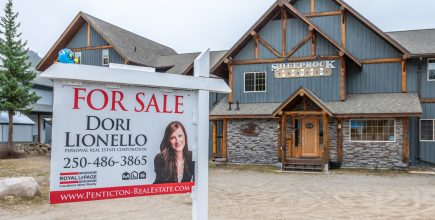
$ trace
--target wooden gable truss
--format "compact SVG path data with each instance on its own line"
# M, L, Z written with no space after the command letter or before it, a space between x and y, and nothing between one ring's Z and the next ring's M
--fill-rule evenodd
M87 24L87 47L81 48L74 48L73 50L74 52L79 51L92 50L103 49L107 49L114 48L117 53L123 58L126 64L128 64L128 60L125 57L120 51L116 49L116 46L112 44L110 40L107 39L98 29L93 26L89 20L88 20L83 12L79 12L77 15L62 34L36 67L36 70L40 71L44 71L50 66L57 60L58 52L66 46L75 36L75 35L80 29L83 25ZM90 38L91 26L107 43L108 41L109 45L99 46L91 46L90 42Z
M286 62L297 61L311 61L319 59L324 60L330 59L341 60L340 91L340 99L344 101L346 99L345 76L345 56L354 62L358 67L362 68L362 62L351 53L324 32L309 19L298 11L294 6L284 0L277 0L266 12L220 60L211 70L211 73L215 73L219 69L228 72L228 83L232 89L234 85L233 66L237 65ZM276 49L259 35L258 31L265 26L268 22L274 18L277 14L281 14L282 24L282 52ZM289 15L291 15L302 20L306 24L308 25L309 33L299 42L288 51L286 47L287 43L286 23ZM316 37L317 35L321 36L334 46L337 50L338 54L334 56L317 56L316 47ZM253 37L255 43L254 56L254 60L232 60L232 56L236 55ZM306 57L292 57L295 53L307 43L311 43L311 55ZM260 44L276 56L276 58L270 59L259 59L259 46ZM228 102L233 102L233 93L230 93L227 97ZM215 74L221 77L226 78L226 76Z
M347 35L346 32L347 25L346 18L346 13L348 13L356 18L377 35L381 38L387 43L398 51L399 51L402 56L401 58L393 57L395 58L384 58L374 59L362 60L362 64L370 64L393 63L401 63L402 67L401 82L401 91L406 93L407 89L407 81L406 60L412 57L411 53L405 48L390 37L367 19L346 3L342 0L330 0L333 2L338 6L339 6L339 10L322 12L315 12L315 4L316 0L310 0L310 13L306 13L305 16L309 18L317 17L332 16L341 16L341 36L342 40L341 44L343 48L346 48ZM291 0L289 4L294 4L299 0Z

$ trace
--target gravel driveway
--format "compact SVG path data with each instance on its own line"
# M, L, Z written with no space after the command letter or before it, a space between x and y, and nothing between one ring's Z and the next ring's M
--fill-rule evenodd
M382 174L371 172L333 172L329 174L296 174L252 171L223 168L211 168L210 173L209 204L210 219L435 219L435 176L425 175L397 174L387 172ZM47 201L33 203L29 201L12 205L2 205L5 201L0 200L0 219L152 219L191 219L191 201L189 195L169 195L163 196L145 197L76 203L56 205L49 205Z

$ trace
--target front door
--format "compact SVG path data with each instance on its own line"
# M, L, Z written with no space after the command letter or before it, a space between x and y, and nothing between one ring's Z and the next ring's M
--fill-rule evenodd
M306 119L302 119L302 129L301 127L302 132L301 137L302 135L302 157L319 157L319 119L315 118L304 118Z

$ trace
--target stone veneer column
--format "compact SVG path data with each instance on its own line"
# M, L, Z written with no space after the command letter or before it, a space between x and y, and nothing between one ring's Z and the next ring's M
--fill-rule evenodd
M228 120L228 144L227 148L228 152L228 162L233 163L243 163L266 164L278 163L277 151L278 139L278 131L279 119L244 119L242 120ZM250 124L258 127L258 134L254 135L247 135L242 132L242 127Z
M403 125L402 120L395 119L395 134L396 138L395 142L351 142L350 137L349 120L343 120L343 158L342 167L373 168L383 168L406 167L408 165L402 162L403 129Z
M338 122L337 119L333 118L330 118L329 125L329 131L330 149L330 161L333 162L337 162L337 126Z

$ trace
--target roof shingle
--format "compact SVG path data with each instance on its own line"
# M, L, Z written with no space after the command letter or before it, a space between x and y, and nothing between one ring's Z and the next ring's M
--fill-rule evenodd
M414 55L435 54L435 29L427 29L423 30L410 30L404 31L388 32L387 34L396 41L398 42Z

